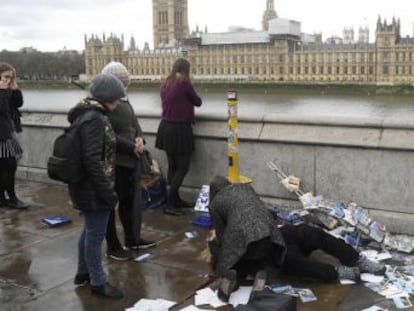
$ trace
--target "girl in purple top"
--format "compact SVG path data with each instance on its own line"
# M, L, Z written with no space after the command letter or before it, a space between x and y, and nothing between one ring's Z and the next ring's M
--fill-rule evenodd
M194 113L194 106L201 106L202 100L194 89L190 79L190 63L186 60L181 58L176 60L173 66L172 71L166 79L162 82L160 92L162 104L162 112L161 121L159 125L155 144L156 148L160 149L165 151L168 159L168 169L167 180L170 187L164 213L177 216L184 214L183 209L192 205L182 200L179 194L179 189L185 177L189 170L190 165L191 155L195 148L192 126L195 120Z

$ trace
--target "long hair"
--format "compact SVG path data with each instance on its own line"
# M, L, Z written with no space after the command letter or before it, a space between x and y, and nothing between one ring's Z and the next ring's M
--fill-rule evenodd
M175 61L173 65L172 70L165 80L163 81L162 86L163 87L167 86L172 82L176 80L190 80L190 62L183 58L180 58Z
M219 175L216 175L210 183L210 187L209 200L211 202L219 191L226 187L226 186L231 185L231 183L228 179L223 176Z
M5 62L0 62L0 74L7 71L12 71L15 77L16 71L15 73L15 68L9 64Z

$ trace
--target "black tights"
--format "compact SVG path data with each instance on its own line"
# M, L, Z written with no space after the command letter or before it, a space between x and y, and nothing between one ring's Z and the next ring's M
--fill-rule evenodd
M170 190L168 196L168 203L172 205L178 204L180 199L179 193L179 189L181 186L185 177L189 170L190 166L191 157L191 153L177 153L179 154L171 153L167 153L168 163L168 182L170 186Z
M5 193L6 192L9 199L13 200L17 199L15 192L15 175L17 168L17 162L16 158L12 157L10 158L1 158L0 161L0 200L6 200Z

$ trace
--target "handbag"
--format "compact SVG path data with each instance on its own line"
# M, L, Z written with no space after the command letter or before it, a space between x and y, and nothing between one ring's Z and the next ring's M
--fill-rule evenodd
M264 290L256 292L252 299L245 305L238 305L234 310L241 311L296 311L296 298L288 295L280 294L273 292L270 288L265 288Z

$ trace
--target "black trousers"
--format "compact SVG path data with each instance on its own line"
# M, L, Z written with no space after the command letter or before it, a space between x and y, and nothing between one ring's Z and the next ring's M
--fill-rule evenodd
M6 200L5 193L7 193L9 199L13 200L17 200L15 192L15 176L17 168L17 160L13 156L8 158L0 158L0 200Z
M140 200L141 196L141 190L138 185L139 176L136 176L136 170L134 169L117 166L115 168L115 188L119 201L118 212L124 232L124 242L128 245L138 245L140 236L142 217L142 209ZM112 210L109 217L106 235L107 245L108 250L113 250L121 248L121 244L118 238L116 229L115 210Z
M286 225L280 228L286 244L286 256L281 266L275 264L280 257L280 248L267 238L249 244L248 248L245 254L235 266L240 280L248 274L252 273L252 267L256 267L256 271L262 269L268 264L280 267L284 273L300 277L308 277L313 278L327 282L337 280L338 276L337 272L334 266L314 259L308 256L315 250L321 250L337 258L343 265L350 266L356 266L359 257L359 253L354 248L343 241L332 236L324 231L320 228L307 225L300 225L296 226Z
M167 201L169 205L174 205L178 204L180 200L179 189L181 186L185 177L188 172L190 167L191 157L191 152L187 153L167 153L168 165L168 170L167 179L169 186L170 184L170 189L168 195Z

